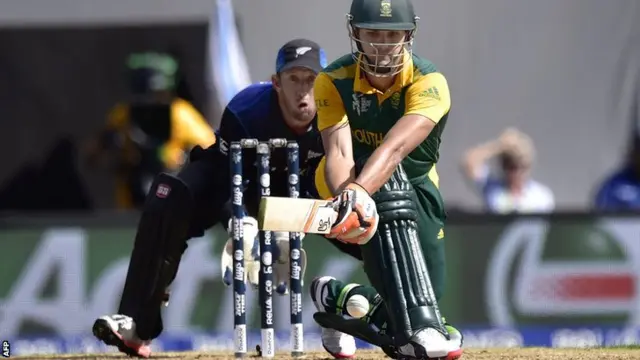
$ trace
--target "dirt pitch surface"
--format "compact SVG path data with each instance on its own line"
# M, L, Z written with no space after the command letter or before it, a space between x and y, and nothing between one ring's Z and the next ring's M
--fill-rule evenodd
M531 359L540 360L552 359L563 360L581 360L604 359L610 360L621 359L640 359L640 349L607 348L595 349L560 349L538 348L518 348L514 349L467 349L461 360L527 360ZM233 355L228 353L204 352L184 352L180 353L157 353L152 355L151 359L186 359L211 360L234 359ZM116 354L84 354L70 355L57 355L18 357L11 357L17 359L78 359L97 360L132 359L128 357ZM385 355L378 351L359 351L357 359L388 359ZM303 359L318 360L323 359L332 360L325 352L308 352ZM278 354L275 359L293 359L289 354ZM257 358L256 354L248 354L247 359Z

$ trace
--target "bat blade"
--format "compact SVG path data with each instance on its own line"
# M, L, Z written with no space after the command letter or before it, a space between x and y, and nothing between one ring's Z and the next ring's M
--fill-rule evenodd
M337 214L330 200L321 200L297 198L266 196L261 199L258 217L259 229L265 231L282 231L321 234L328 234L332 225L335 221Z

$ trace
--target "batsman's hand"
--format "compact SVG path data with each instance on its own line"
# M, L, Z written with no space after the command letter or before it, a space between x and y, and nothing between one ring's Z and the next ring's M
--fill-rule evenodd
M245 268L243 281L246 283L247 279L254 288L257 288L259 281L260 257L259 253L258 226L257 219L247 216L242 219L243 231L244 257L244 262ZM233 285L233 262L234 254L233 250L232 221L230 218L228 226L229 237L225 244L221 257L221 266L222 280L227 287Z
M341 194L333 199L333 201L338 213L336 221L333 225L330 232L326 237L335 238L346 243L362 245L366 244L373 236L377 230L379 219L375 202L366 190L356 183L351 183L343 190Z

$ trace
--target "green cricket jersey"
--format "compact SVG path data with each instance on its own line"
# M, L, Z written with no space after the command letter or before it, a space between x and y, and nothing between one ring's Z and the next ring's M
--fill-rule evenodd
M414 179L428 175L438 187L438 177L434 166L438 160L442 133L446 124L451 104L449 90L445 77L439 73L431 62L414 55L407 61L401 73L397 75L394 85L386 92L381 92L370 85L364 76L357 61L350 53L333 62L317 77L314 88L318 111L318 124L321 131L337 124L348 122L352 132L354 159L369 155L382 143L385 135L400 118L408 114L424 115L437 124L430 134L402 163L409 177Z

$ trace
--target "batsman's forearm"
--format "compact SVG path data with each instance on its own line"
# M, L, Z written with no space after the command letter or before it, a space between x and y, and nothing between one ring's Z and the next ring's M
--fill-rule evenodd
M387 149L380 147L370 156L355 182L364 188L369 194L373 194L387 182L397 167L401 162L403 158L401 151L394 151L394 149Z
M356 180L356 182L371 194L375 193L379 189L387 182L405 157L406 157L421 143L426 139L435 125L435 122L424 116L415 114L407 114L400 119L390 130L386 135L381 145L375 150L366 163Z
M328 186L331 191L333 196L335 196L342 191L346 185L352 182L355 177L355 165L353 159L347 159L341 156L327 156L325 170L325 179Z

